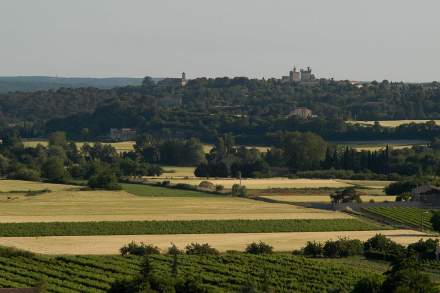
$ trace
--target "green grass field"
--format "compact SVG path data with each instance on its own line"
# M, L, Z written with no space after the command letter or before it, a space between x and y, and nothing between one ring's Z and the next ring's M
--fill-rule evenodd
M423 222L423 228L426 229L432 230L432 226L430 220L432 215L430 210L408 207L372 207L366 208L364 210L375 215L387 220L391 221L395 223L417 228L421 228Z
M268 278L270 286L274 288L275 292L327 292L327 290L341 289L345 292L351 289L358 280L367 276L380 275L384 272L373 267L356 267L338 262L323 261L285 254L279 254L264 256L241 254L227 254L219 256L198 256L182 255L178 257L178 276L182 277L188 274L196 276L205 284L210 286L210 292L237 292L250 281L255 282L257 287L261 288L264 277ZM28 287L35 286L43 277L48 283L48 292L106 292L115 280L135 277L139 272L142 258L138 257L104 256L73 256L49 257L35 256L33 257L0 257L0 287ZM151 262L155 275L170 276L172 258L168 256L155 255L150 257Z
M219 195L213 194L200 191L190 190L186 190L156 186L141 184L121 183L122 189L129 193L139 196L160 197L191 197L210 196L210 197L217 196L221 196Z
M310 220L290 219L285 220L204 220L182 221L131 221L115 222L111 221L97 222L64 222L30 223L0 223L0 237L26 237L49 236L123 235L150 235L173 234L203 234L211 233L215 234L226 233L264 233L289 232L355 231L380 230L388 229L389 227L371 222L362 221L357 219L332 219L328 220L314 219Z

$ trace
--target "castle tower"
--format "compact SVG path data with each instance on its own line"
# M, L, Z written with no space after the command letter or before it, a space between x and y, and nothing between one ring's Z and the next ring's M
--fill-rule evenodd
M300 81L301 79L301 73L298 71L297 70L295 65L292 72L291 70L291 81Z

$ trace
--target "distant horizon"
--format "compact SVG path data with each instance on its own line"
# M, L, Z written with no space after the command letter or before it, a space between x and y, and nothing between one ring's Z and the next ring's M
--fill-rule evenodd
M440 41L438 37L440 2L435 0L419 2L408 0L373 0L363 3L349 0L329 1L319 0L315 1L281 0L274 3L262 0L220 1L175 0L145 1L96 0L92 1L44 0L35 1L17 0L3 0L0 12L0 34L2 38L2 52L0 56L0 76L51 76L100 78L121 76L137 78L147 76L174 77L185 71L189 78L206 77L245 76L251 78L279 78L284 75L295 65L299 67L311 67L318 77L360 81L387 80L398 82L429 82L440 79Z
M3 78L61 78L70 79L68 78L77 79L142 79L148 76L154 79L180 78L180 75L176 76L166 76L164 77L147 75L143 76L102 76L98 75L94 76L62 76L40 75L0 75L0 79ZM190 80L200 78L230 78L245 77L251 79L256 79L260 80L264 78L265 79L281 79L283 76L275 77L263 77L259 78L240 75L234 76L206 76L188 77L188 74L185 72L187 75L187 79ZM429 83L440 82L439 80L413 81L405 81L393 80L385 79L388 81L394 83L413 83L418 84ZM367 82L371 82L375 81L380 82L385 81L376 79L372 80L342 79L333 79L339 81L348 81ZM319 77L318 75L317 79L325 79L329 80L332 78Z

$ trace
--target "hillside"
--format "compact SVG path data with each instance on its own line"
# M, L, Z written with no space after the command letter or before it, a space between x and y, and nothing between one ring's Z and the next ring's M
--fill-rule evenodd
M136 86L141 84L143 78L128 78L124 77L104 78L73 78L59 77L37 76L8 76L4 77L0 77L0 93L14 92L17 91L28 92L44 90L55 90L63 87L68 88L93 87L103 89L109 89L114 87L127 86Z

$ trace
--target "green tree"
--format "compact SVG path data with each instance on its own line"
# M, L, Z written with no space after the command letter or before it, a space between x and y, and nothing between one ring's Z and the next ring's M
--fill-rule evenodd
M114 172L108 167L103 166L95 171L97 172L91 176L88 181L88 186L92 188L101 188L110 190L114 190L121 189L121 187L118 183L117 177L116 176Z
M440 232L440 211L434 211L432 215L430 222L431 221L432 226L435 231Z
M61 183L66 182L67 178L68 180L69 175L66 169L65 169L63 160L57 157L51 157L47 159L47 161L43 164L42 169L42 176L48 180L48 181L56 183Z
M63 147L67 146L67 140L66 133L61 131L57 131L50 134L48 139L50 147L51 146L55 146L55 145Z

